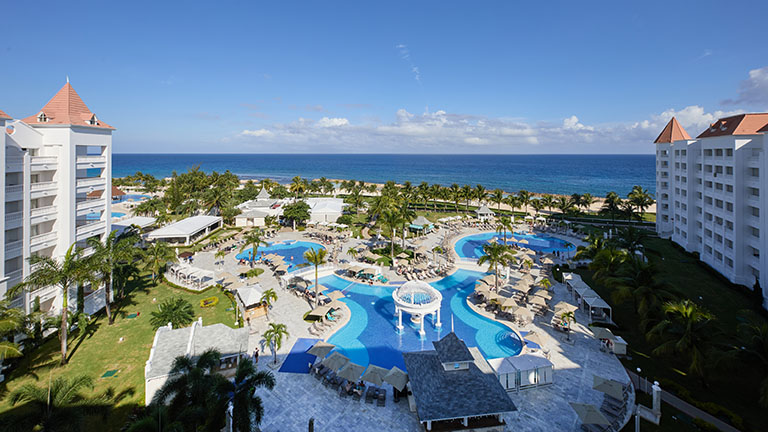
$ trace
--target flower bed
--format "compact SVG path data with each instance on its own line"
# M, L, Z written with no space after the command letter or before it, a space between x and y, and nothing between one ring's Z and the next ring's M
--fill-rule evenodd
M200 300L200 306L201 308L212 307L217 305L219 301L219 298L215 296L211 297L210 297Z

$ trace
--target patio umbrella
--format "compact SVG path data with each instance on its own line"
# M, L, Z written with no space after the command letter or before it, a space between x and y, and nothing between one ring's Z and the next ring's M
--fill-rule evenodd
M359 266L356 265L349 268L348 271L355 274L359 273L363 269Z
M381 386L384 378L390 371L386 369L372 364L368 366L365 372L362 376L361 379L372 384L376 386Z
M336 346L323 341L319 341L313 345L306 353L316 356L318 358L323 358L329 354Z
M548 292L549 291L542 289L540 289L533 293L534 296L545 298L543 299L547 300L551 300L552 298L552 294Z
M512 298L506 298L502 304L502 308L513 308L519 307L519 304Z
M501 296L496 292L489 292L489 293L486 297L489 302L494 301L498 302L501 298L502 299L504 298Z
M497 243L497 239L495 237L490 239L486 242L490 244Z
M423 246L422 246L415 250L416 255L417 254L423 255L427 255L429 254L429 250Z
M535 296L531 296L528 300L530 304L535 305L537 305L546 306L546 301L543 297Z
M363 372L364 368L363 366L351 362L347 362L341 369L337 374L338 377L345 379L349 381L356 382L360 377Z
M307 316L322 317L327 313L328 313L330 309L330 305L321 305L319 306L318 306L310 312Z
M600 391L616 399L620 400L624 400L624 385L618 381L594 375L593 374L593 389Z
M572 402L568 402L576 413L583 424L609 425L610 423L595 405L589 404L584 404Z
M334 291L330 291L327 295L331 300L337 300L341 298L344 298L345 296L341 291L335 290Z
M515 311L515 315L519 318L526 320L532 320L534 315L534 313L530 310L526 308L522 307L520 307Z
M494 275L486 275L481 279L479 280L490 286L494 285L496 280L496 276Z
M529 241L526 239L524 238L519 240L516 242L519 244L529 244Z
M526 294L531 291L532 287L528 284L522 281L520 281L512 288L524 294Z
M561 313L564 312L574 312L579 309L578 308L577 306L571 304L564 301L560 301L554 306L554 310Z
M275 272L286 272L288 269L288 265L284 264L280 264L275 268Z
M530 332L523 338L528 341L538 345L540 347L544 346L543 345L541 339L538 333Z
M480 285L476 287L475 292L478 294L482 295L483 297L487 298L490 292L490 291L487 286L483 285L485 284L480 284Z
M337 310L342 308L344 304L338 300L332 300L328 305L329 308L333 310Z
M615 340L615 336L611 331L611 330L606 328L600 327L590 327L596 339L602 339Z
M349 359L345 356L336 351L332 353L322 361L322 364L332 370L337 370L349 362Z
M543 265L553 265L554 263L554 262L551 258L547 257L545 257L541 259L542 266Z
M399 391L402 391L405 387L408 381L408 377L407 374L396 366L393 366L388 373L383 379L386 382L390 384Z
M424 262L423 262L416 265L415 268L419 270L425 270L429 268L428 264Z
M402 252L396 256L399 259L409 259L410 257L409 255L404 252Z

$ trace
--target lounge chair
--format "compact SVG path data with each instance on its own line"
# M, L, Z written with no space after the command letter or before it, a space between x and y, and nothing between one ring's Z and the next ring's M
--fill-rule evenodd
M365 402L371 404L372 404L374 399L377 398L378 394L378 390L377 388L373 386L369 386L365 394Z
M327 387L331 386L332 382L332 381L336 379L336 375L335 372L331 371L330 372L323 376L323 385Z
M359 393L357 391L353 391L352 395L351 395L354 400L359 401L364 393L366 389L365 386L363 386Z
M345 398L349 396L345 388L348 382L348 380L344 379L343 378L340 384L338 393L340 397Z
M377 402L377 406L384 407L386 403L386 389L383 388L379 390L378 395Z

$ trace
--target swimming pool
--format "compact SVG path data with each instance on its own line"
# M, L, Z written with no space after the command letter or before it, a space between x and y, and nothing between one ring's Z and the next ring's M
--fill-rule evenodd
M267 246L260 246L257 250L258 257L274 253L283 257L285 263L289 265L288 273L301 269L300 265L308 263L304 257L304 252L311 248L317 249L320 248L325 249L322 245L312 242L287 240L282 242L275 243L271 243ZM236 255L237 260L243 259L247 261L250 259L250 255L252 248L249 247Z
M86 219L89 220L97 220L100 218L100 214L98 212L94 212L86 215ZM126 213L120 212L112 212L111 215L112 218L118 218L122 217L126 215Z
M127 194L115 198L113 201L114 203L131 202L143 201L152 197L150 195L140 194Z
M554 252L569 253L576 250L576 246L558 238L537 234L533 234L513 233L512 235L507 234L507 240L508 244L516 243L523 239L527 240L527 244L520 244L520 245L533 250L548 253ZM455 250L458 255L463 258L478 258L485 254L483 252L483 247L490 239L497 238L499 242L503 242L503 234L492 232L484 233L467 236L460 239L456 243Z
M347 297L341 299L351 310L351 320L333 335L328 341L353 362L364 366L373 364L386 368L394 366L405 369L401 353L433 349L432 343L450 332L452 318L454 332L470 346L477 346L487 359L518 355L522 349L522 342L514 331L499 323L479 315L470 309L465 299L474 289L475 281L485 274L462 269L431 285L442 293L441 317L442 327L437 329L431 316L426 316L424 326L426 334L423 338L418 333L419 327L410 321L410 316L405 314L403 318L404 331L398 332L392 292L400 285L368 285L349 281L334 275L321 278L318 282L331 290L342 290Z

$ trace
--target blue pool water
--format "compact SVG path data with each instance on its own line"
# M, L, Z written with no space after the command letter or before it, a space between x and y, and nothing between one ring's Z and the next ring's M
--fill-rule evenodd
M267 246L262 246L257 249L258 258L262 256L274 253L283 257L285 262L289 267L288 271L291 272L299 269L299 265L307 263L304 257L304 252L311 248L317 249L325 247L317 243L302 241L285 241L278 243L271 243ZM249 248L236 255L237 260L243 259L249 261L252 248Z
M507 233L507 240L509 245L525 238L529 243L520 245L530 249L547 253L556 252L572 252L576 250L575 245L567 243L560 239L539 234L527 234L515 233L511 235ZM455 249L456 253L461 257L466 258L478 258L485 254L483 252L483 247L490 239L497 238L499 242L503 242L503 235L495 232L489 232L468 236L460 239L456 242Z
M114 203L129 202L142 201L151 198L151 196L150 195L138 194L125 194L127 195L120 196L113 200Z
M98 212L93 212L95 213L90 213L86 215L86 219L89 220L98 220L100 217ZM112 212L111 216L113 217L111 218L117 218L125 216L126 214L122 212Z
M433 349L432 342L451 332L451 318L453 317L454 332L470 346L477 346L487 359L518 355L522 348L522 342L514 332L502 324L481 316L470 309L465 300L474 290L475 281L485 274L464 270L459 270L449 276L430 285L442 292L441 328L437 328L431 316L426 317L424 325L426 334L423 339L418 333L419 327L411 322L408 314L403 315L404 330L398 333L392 293L398 286L370 285L351 282L334 275L323 277L319 282L331 290L342 290L347 297L341 299L351 310L351 320L327 341L337 346L338 351L350 358L352 362L362 365L374 364L386 368L394 366L405 369L401 353Z

